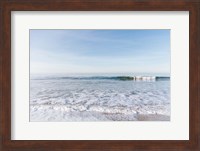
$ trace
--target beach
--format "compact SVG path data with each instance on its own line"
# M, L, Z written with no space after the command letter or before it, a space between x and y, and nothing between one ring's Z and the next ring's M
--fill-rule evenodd
M41 76L37 77L31 78L30 83L30 122L69 122L92 121L170 121L170 78L144 78L144 80L134 80L128 77L120 77L116 76L112 77L102 76L91 76L87 77L79 76L74 77L64 76Z

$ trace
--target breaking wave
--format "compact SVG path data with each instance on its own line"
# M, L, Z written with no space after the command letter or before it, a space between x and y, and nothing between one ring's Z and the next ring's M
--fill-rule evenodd
M156 81L166 81L170 80L170 77L153 76L111 76L113 77L105 76L93 76L91 77L50 77L46 78L46 76L44 79L40 78L34 79L31 80L48 80L53 79L60 80L58 79L62 80L64 79L73 80L114 80L127 81L131 80L134 81L149 81L147 80Z

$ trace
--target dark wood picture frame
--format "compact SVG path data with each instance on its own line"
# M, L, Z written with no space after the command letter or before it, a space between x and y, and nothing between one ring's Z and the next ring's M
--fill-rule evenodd
M145 150L152 151L158 150L165 151L199 151L200 149L200 0L123 0L1 0L0 5L0 83L0 151L25 151L38 150L42 151L61 150L105 150L126 150L130 151L137 150L141 151ZM44 141L36 140L38 141L26 140L11 140L11 11L189 11L189 140L122 140L114 140L108 141L104 140L100 141L94 140L81 140L75 141L71 140L69 141L61 140L62 141L54 140L50 141L46 140ZM181 56L181 49L180 51L180 58Z

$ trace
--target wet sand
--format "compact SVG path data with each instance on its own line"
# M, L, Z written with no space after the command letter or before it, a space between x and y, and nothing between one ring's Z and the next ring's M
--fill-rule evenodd
M150 114L146 115L142 114L138 114L140 115L137 115L137 120L140 121L170 121L170 116L157 114Z

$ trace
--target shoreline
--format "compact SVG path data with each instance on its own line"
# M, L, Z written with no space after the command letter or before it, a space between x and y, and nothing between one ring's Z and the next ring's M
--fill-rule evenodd
M56 109L51 106L47 107L46 109L43 105L43 107L40 106L39 108L30 108L30 122L128 122L135 121L133 122L144 121L170 121L170 115L162 114L156 114L158 113L153 114L151 113L147 114L139 113L135 113L135 111L133 111L129 113L113 113L97 111L93 111L81 110L83 111L78 110L74 111L66 110L59 108Z
M143 114L139 114L138 117L138 121L170 121L170 116L169 115L155 114L145 114L147 115Z

